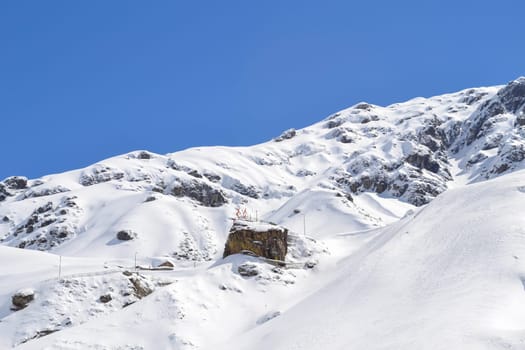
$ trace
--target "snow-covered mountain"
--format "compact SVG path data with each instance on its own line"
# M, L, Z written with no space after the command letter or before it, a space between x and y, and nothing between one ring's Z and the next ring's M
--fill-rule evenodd
M521 264L524 191L525 127L525 77L503 86L476 88L430 98L419 98L385 107L359 103L301 130L290 129L269 142L249 147L201 147L166 155L138 151L105 160L86 168L30 180L19 175L0 181L0 348L41 349L209 349L221 348L332 349L408 349L495 348L520 345L525 339L523 284L524 269ZM287 227L291 233L289 261L309 261L308 267L278 268L252 257L235 255L222 259L224 245L233 220L240 211L250 219L271 222ZM35 297L25 309L12 311L12 295L22 289ZM135 259L143 266L170 261L175 270L146 271L131 275ZM248 263L256 272L256 277L239 276L238 267ZM61 282L56 278L60 264Z

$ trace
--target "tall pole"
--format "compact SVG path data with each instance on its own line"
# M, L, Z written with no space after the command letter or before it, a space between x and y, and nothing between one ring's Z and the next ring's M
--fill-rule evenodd
M306 236L306 214L303 214L303 235Z

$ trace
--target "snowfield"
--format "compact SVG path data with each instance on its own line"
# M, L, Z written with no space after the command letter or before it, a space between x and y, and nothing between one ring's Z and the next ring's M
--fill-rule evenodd
M302 130L291 129L269 142L249 147L217 147L195 148L167 155L138 151L111 158L86 168L30 180L23 177L10 177L0 182L0 349L307 349L525 349L525 179L525 77L503 86L479 88L428 98L419 98L385 107L359 103ZM229 229L238 215L262 230L273 223L289 228L287 267L279 266L249 255L222 256Z

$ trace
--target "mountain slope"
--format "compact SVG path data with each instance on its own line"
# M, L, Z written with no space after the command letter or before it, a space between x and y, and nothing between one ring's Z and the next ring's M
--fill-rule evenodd
M86 168L30 180L18 175L0 181L0 348L55 349L211 349L218 347L262 348L303 349L334 348L494 348L517 345L522 340L520 312L522 306L521 215L525 151L525 77L503 86L477 88L429 98L419 98L385 107L359 103L302 130L289 129L272 141L248 147L201 147L162 156L143 150L107 159ZM221 257L231 222L244 212L247 219L278 223L290 229L289 268L276 267L249 256ZM21 288L34 290L35 300L22 310L11 310L11 296ZM168 262L176 266L169 271L134 270L135 261L144 268ZM256 276L240 275L240 267L256 272Z
M338 266L338 277L313 295L301 301L279 317L235 340L237 348L250 349L480 349L520 348L525 340L525 219L521 213L525 203L525 172L521 171L495 180L448 191L417 213L388 228L354 254L341 260ZM232 346L229 341L224 349Z

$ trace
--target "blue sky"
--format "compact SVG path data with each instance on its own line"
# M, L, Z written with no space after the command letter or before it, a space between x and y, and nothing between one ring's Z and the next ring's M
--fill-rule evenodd
M523 1L434 1L191 1L1 1L0 7L0 144L3 158L0 164L0 179L10 175L38 176L83 167L108 157L138 149L166 153L200 145L248 145L266 141L286 129L305 127L338 110L362 101L385 105L418 96L429 96L476 86L503 84L525 73L523 15L525 8Z

